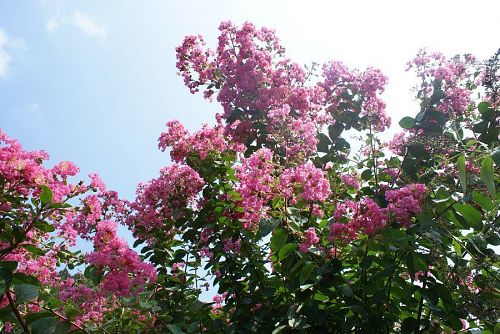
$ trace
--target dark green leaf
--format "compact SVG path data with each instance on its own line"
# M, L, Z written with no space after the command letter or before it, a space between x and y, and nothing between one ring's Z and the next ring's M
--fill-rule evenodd
M478 111L482 114L483 114L487 113L490 108L490 104L487 102L482 102L478 104Z
M294 243L287 243L289 244L285 244L279 251L278 255L280 260L283 260L288 257L289 254L299 247Z
M6 268L4 268L0 267L0 298L2 297L10 286L12 282L13 277L12 276L12 271Z
M402 334L407 334L412 333L416 331L417 322L415 318L411 317L409 317L404 320L402 324L401 331Z
M493 161L491 157L492 156L487 156L482 160L480 175L488 190L492 197L495 197L496 193L495 189L494 174Z
M494 205L491 199L482 193L481 193L477 191L473 191L472 196L472 200L477 204L483 209L486 211L490 211L494 209Z
M465 220L468 224L471 227L475 229L480 229L482 224L481 225L482 218L481 213L472 206L473 205L467 204L456 204L452 206Z
M459 175L460 183L462 188L462 192L465 194L466 193L467 185L467 180L466 167L465 156L463 153L458 159L457 163L457 167Z
M39 248L33 245L29 244L23 244L22 247L26 249L26 250L32 254L40 256L46 255L44 254L46 253Z
M27 326L31 329L31 334L54 334L56 330L58 324L58 320L52 316L48 316L50 317L44 317L39 319L32 322Z
M172 334L184 334L184 333L180 327L176 325L172 324L168 324L167 327Z
M55 231L55 230L54 226L43 220L38 220L34 222L34 227L44 232L50 233L51 232Z
M39 196L41 203L44 205L50 204L52 202L53 196L51 189L44 185L41 186L42 190L42 191Z
M13 274L13 284L28 284L36 286L41 286L41 284L36 277L30 276L23 273L17 272Z
M38 298L39 294L38 287L33 285L27 284L19 284L14 287L14 291L16 298L16 302L20 304L24 303L24 302Z
M314 270L316 267L317 266L313 263L307 263L302 269L300 275L299 280L301 284L302 284L308 280L311 274Z
M271 249L274 253L277 253L285 244L287 240L288 236L286 230L282 229L278 229L273 232L273 236L271 237L271 241L270 245Z
M400 127L404 129L409 129L414 127L415 125L415 119L407 116L407 117L402 118L399 122Z
M328 153L329 149L329 146L331 143L330 139L325 134L321 133L319 133L319 141L317 147L317 148L319 152Z

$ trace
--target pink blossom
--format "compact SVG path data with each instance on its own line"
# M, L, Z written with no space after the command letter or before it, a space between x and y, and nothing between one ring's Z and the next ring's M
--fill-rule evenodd
M411 224L411 217L421 212L421 205L425 197L427 190L426 186L422 184L411 184L396 190L390 190L386 192L385 196L389 204L387 209L395 216L400 224L407 227Z
M307 253L311 247L312 247L320 241L319 237L316 234L314 227L311 227L304 231L302 238L302 241L299 246L300 251L303 253Z

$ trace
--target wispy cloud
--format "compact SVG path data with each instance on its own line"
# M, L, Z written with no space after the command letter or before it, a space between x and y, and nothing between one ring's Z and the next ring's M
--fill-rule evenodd
M68 15L60 15L53 17L47 21L46 26L47 31L51 33L57 30L62 24L66 24L74 26L85 34L90 37L95 38L101 42L101 43L105 43L107 38L107 31L106 26L95 18L82 11L76 10L72 14Z
M9 41L9 38L5 30L6 29L0 28L0 79L4 78L7 74L8 70L8 66L11 59L10 55L7 52L7 45Z
M7 32L4 28L0 27L0 79L5 78L9 73L10 69L9 64L11 60L11 56L8 52L9 50L20 49L26 49L26 42L22 39L14 38L10 38Z

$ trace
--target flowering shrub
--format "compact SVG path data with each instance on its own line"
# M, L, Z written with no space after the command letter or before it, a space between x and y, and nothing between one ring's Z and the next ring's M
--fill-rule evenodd
M499 53L482 63L470 56L450 58L423 50L408 65L421 81L415 90L421 109L398 122L404 131L384 143L379 134L391 125L381 95L388 80L378 69L354 70L337 61L306 68L290 61L273 31L246 23L239 27L223 21L216 50L207 49L202 36L188 36L177 49L177 67L190 91L218 101L223 106L215 125L191 134L177 121L169 121L159 140L159 149L169 151L174 164L163 168L157 178L138 186L135 201L120 200L94 173L87 182L72 182L79 169L68 161L46 167L47 153L23 151L21 145L0 131L0 324L3 332L54 333L246 333L310 333L456 333L479 327L486 334L498 330L498 258L495 251L500 239L498 227L499 101ZM132 248L116 234L119 223L131 229L135 240ZM94 250L85 254L78 250L79 240L92 240Z

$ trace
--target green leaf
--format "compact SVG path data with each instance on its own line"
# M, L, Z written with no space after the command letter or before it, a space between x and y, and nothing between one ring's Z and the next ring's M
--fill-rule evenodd
M274 230L274 228L280 224L280 221L277 219L262 219L259 224L259 231L262 237L264 237L266 236Z
M462 251L461 246L454 238L452 241L452 245L455 251L461 258L462 255Z
M482 160L480 175L488 190L492 197L495 197L496 193L495 189L494 174L493 161L491 157L492 156L487 156Z
M34 227L44 232L50 233L51 232L55 231L55 230L54 226L43 220L38 220L34 222Z
M401 333L407 334L405 333L411 333L417 330L417 322L415 318L411 317L409 317L404 320L401 327Z
M24 302L38 298L39 294L38 287L33 285L27 284L19 284L14 287L14 291L16 298L16 302L20 304L24 303Z
M13 261L0 261L0 268L3 268L8 269L12 272L17 269L18 263L19 262Z
M272 334L277 334L281 332L281 331L287 327L286 325L282 325L278 327L273 330Z
M466 193L467 185L467 179L466 168L465 155L463 154L458 158L457 163L457 167L459 175L460 183L462 188L462 192L465 194Z
M274 253L278 252L285 244L287 240L288 236L286 230L282 229L278 229L273 232L273 236L271 237L271 241L270 245L271 249Z
M57 319L52 316L48 316L50 317L44 317L34 321L29 324L28 326L30 329L32 334L55 334L58 323Z
M6 268L4 268L0 267L0 297L2 297L10 286L12 282L13 277L12 276L12 271Z
M289 244L285 244L279 251L278 255L280 260L284 260L286 258L298 247L297 244L293 243L287 243Z
M40 256L44 256L45 254L46 253L39 248L33 245L29 244L25 244L21 246L26 249L26 250L32 254Z
M302 284L308 280L311 274L314 270L316 267L317 266L313 263L308 263L302 268L299 279L300 283L301 284Z
M472 200L477 204L483 209L486 211L490 211L494 209L494 205L492 200L484 194L477 191L473 191L472 196Z
M173 334L185 334L179 326L172 324L168 324L167 327L170 331Z
M53 198L53 194L51 190L51 189L44 185L41 186L42 190L42 191L39 196L40 200L43 205L46 205L51 203Z
M354 295L353 290L348 286L344 286L346 287L341 287L340 289L343 295L348 298L352 297Z
M487 113L490 108L490 104L487 102L482 102L478 104L478 111L482 114Z
M59 321L57 324L54 334L65 334L69 333L72 326L71 322L67 321Z
M495 148L491 154L493 160L497 166L500 165L500 147Z
M317 145L317 148L319 152L328 153L329 150L329 146L331 143L330 139L325 134L321 133L319 133L319 141Z
M28 284L36 286L41 286L41 284L36 277L27 275L23 273L17 272L13 274L13 284Z
M452 206L465 220L469 225L471 227L477 230L481 229L482 216L480 212L473 207L472 205L468 204L456 204Z
M373 171L370 169L365 169L361 174L361 178L366 181L370 180L371 179L373 175Z
M403 117L399 122L400 127L404 129L409 129L414 127L415 125L415 119L407 116L408 117Z

